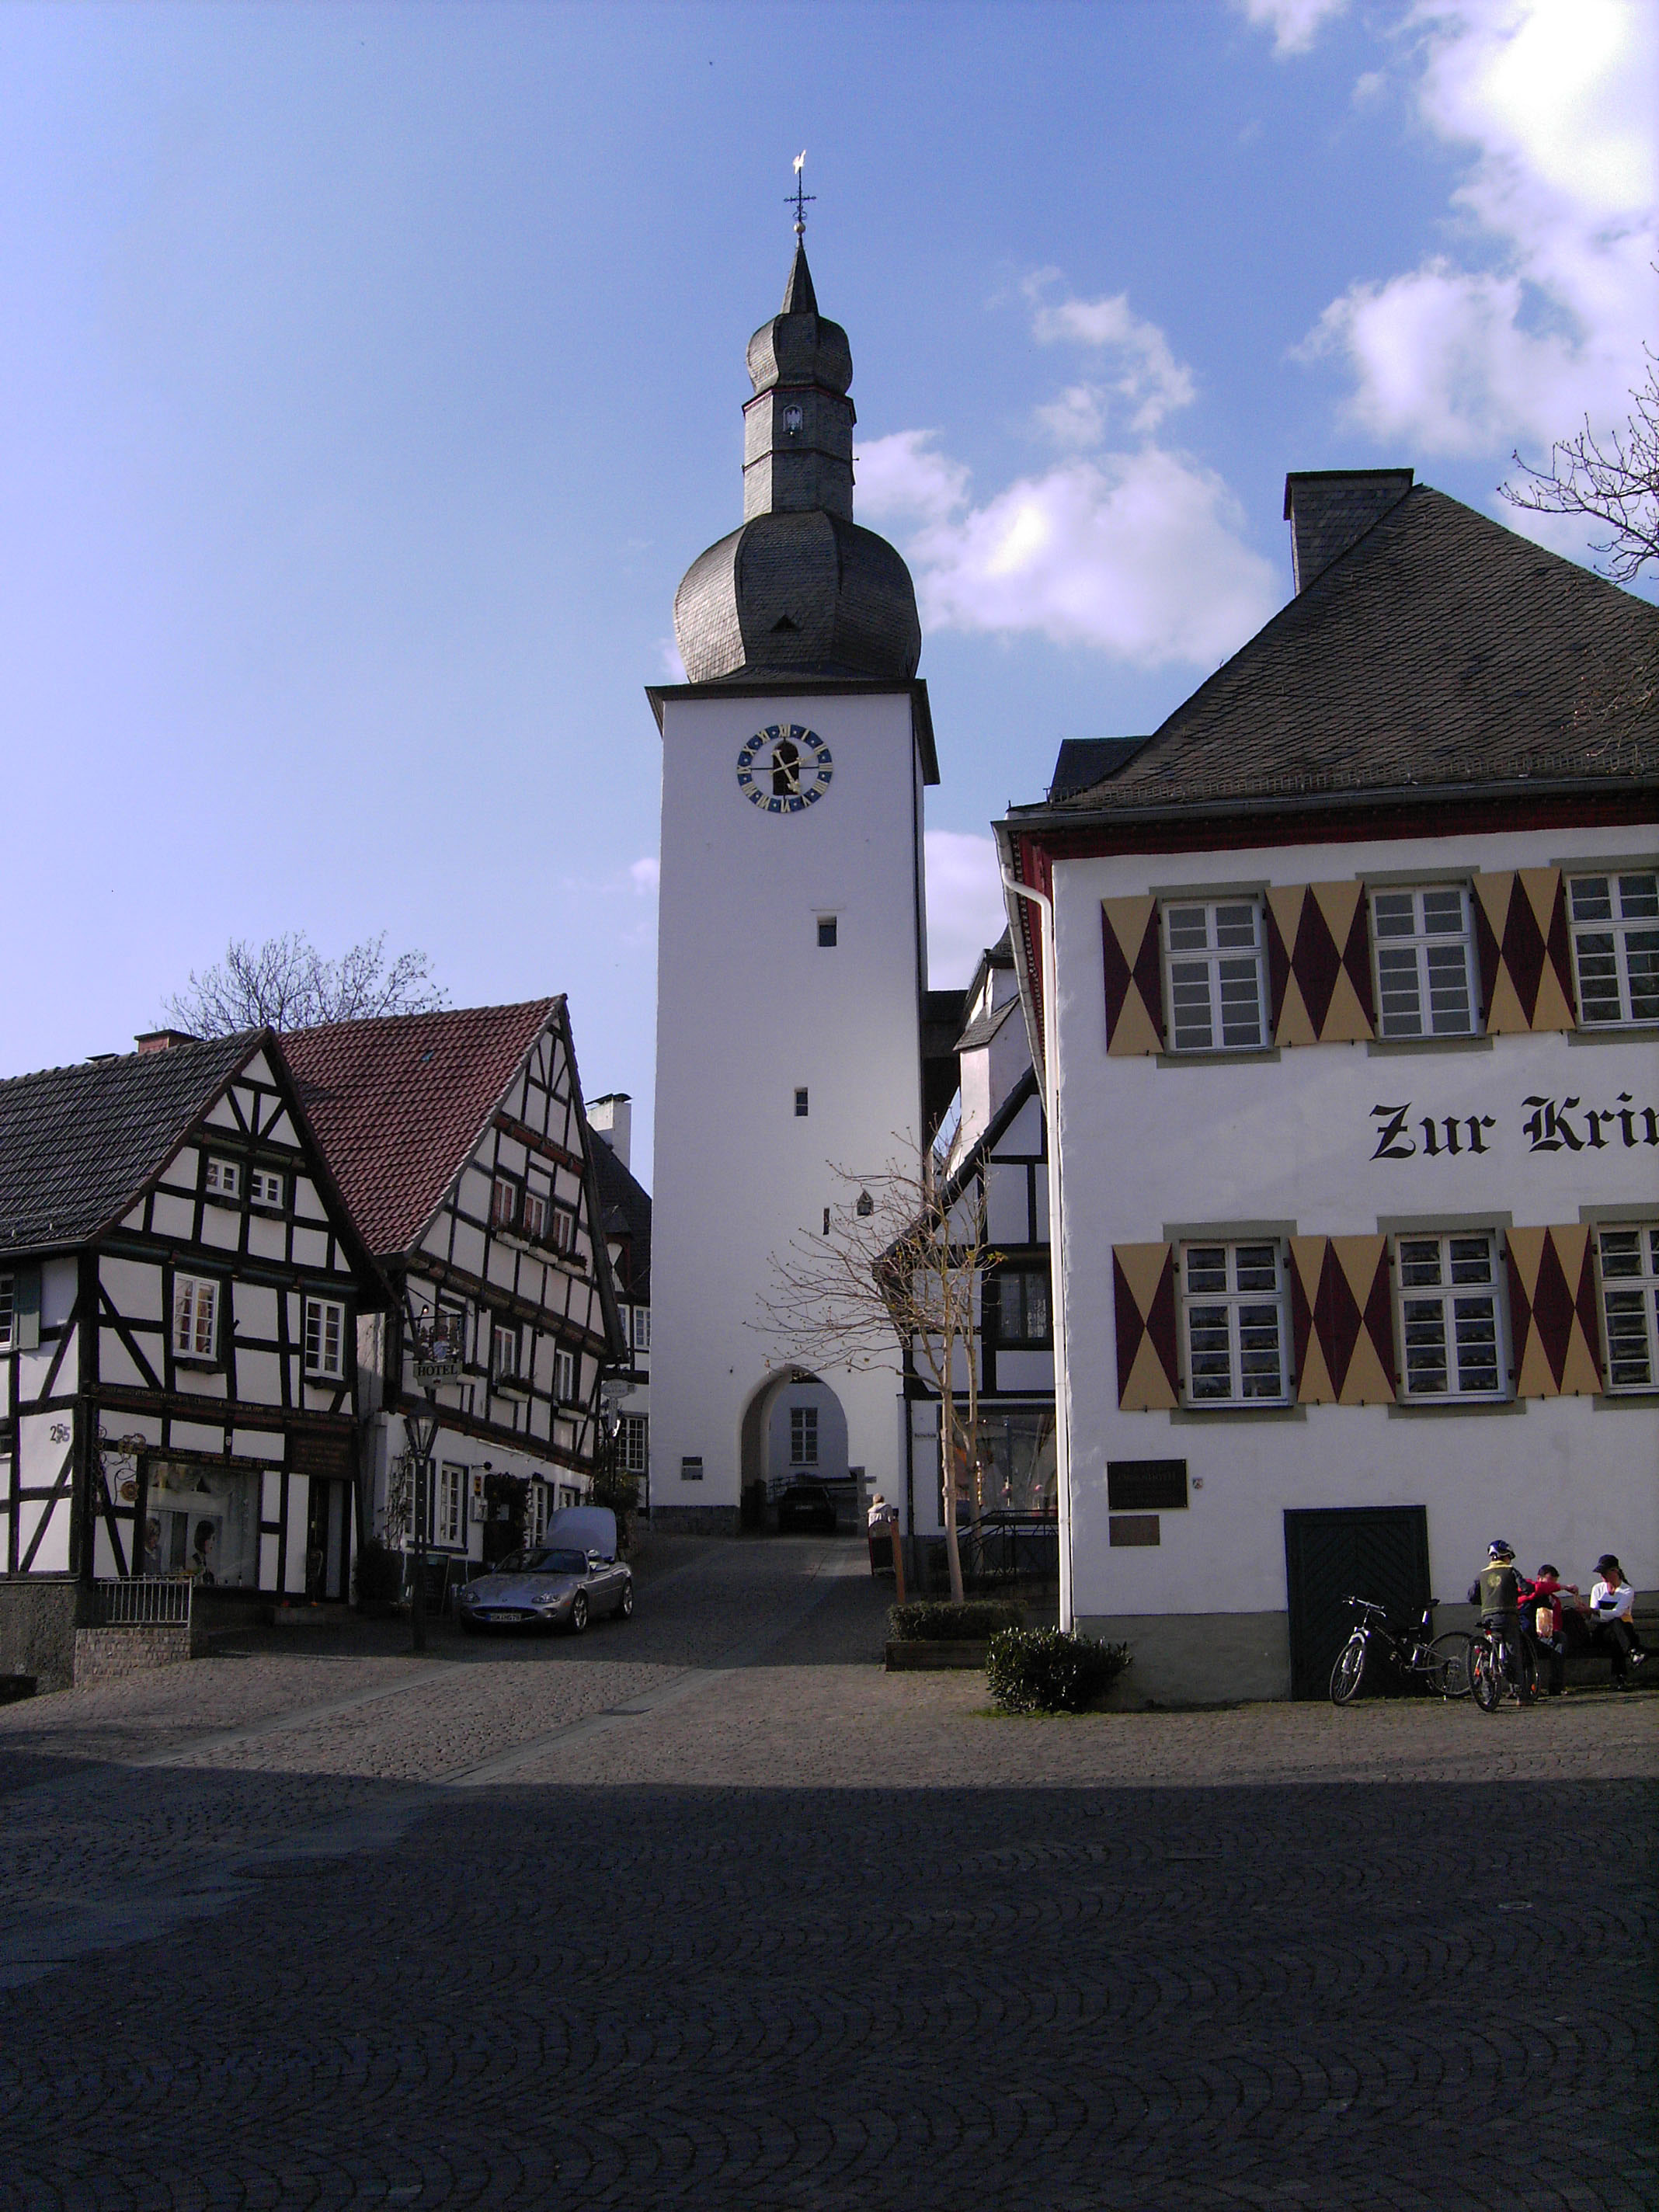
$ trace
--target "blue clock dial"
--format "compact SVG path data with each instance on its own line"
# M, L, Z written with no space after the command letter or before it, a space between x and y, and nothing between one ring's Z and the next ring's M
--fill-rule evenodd
M825 796L832 781L833 763L830 748L811 730L791 722L766 726L744 743L737 757L737 780L739 791L756 807L770 815L801 814Z

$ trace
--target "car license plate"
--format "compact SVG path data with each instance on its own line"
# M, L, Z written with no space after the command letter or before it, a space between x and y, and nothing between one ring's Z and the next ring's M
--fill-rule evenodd
M520 1622L532 1617L527 1611L503 1608L495 1608L487 1612L483 1617L490 1620L502 1622Z

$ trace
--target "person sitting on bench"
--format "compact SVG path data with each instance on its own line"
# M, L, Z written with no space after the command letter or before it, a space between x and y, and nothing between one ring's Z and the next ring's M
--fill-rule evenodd
M1631 1619L1635 1591L1624 1577L1617 1557L1604 1553L1595 1564L1598 1578L1590 1589L1589 1604L1595 1644L1605 1645L1610 1652L1613 1687L1623 1690L1631 1688L1630 1670L1644 1664L1647 1656Z

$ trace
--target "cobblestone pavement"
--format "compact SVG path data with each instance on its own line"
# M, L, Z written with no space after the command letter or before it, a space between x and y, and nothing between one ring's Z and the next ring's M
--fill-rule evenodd
M112 2208L688 2204L705 2212L1117 2212L1155 2207L1654 2212L1651 1845L1656 1699L1588 1692L1526 1715L1408 1701L1023 1722L987 1717L980 1678L879 1672L881 1601L851 1544L660 1541L642 1564L637 1617L573 1642L469 1644L441 1632L425 1662L401 1651L395 1624L315 1641L266 1632L187 1667L0 1710L0 2207Z

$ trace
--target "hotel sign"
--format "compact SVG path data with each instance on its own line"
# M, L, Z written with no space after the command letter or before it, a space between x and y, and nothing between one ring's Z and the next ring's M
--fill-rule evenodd
M1626 1150L1659 1146L1659 1108L1637 1106L1631 1093L1620 1091L1609 1106L1587 1106L1578 1096L1552 1097L1529 1094L1521 1103L1525 1116L1517 1116L1518 1133L1528 1154ZM1400 1105L1377 1103L1371 1109L1375 1141L1371 1161L1489 1154L1503 1149L1503 1130L1496 1116L1487 1114L1438 1115L1418 1112L1411 1100Z

